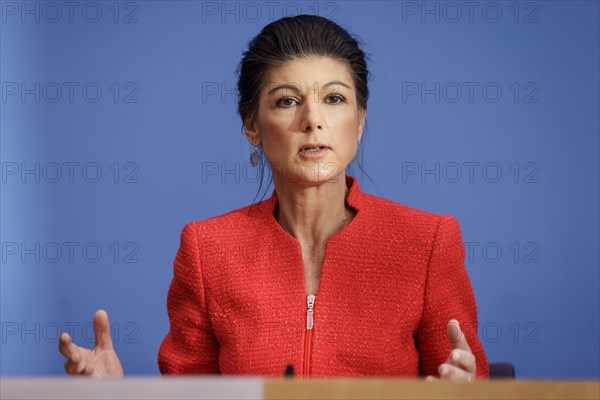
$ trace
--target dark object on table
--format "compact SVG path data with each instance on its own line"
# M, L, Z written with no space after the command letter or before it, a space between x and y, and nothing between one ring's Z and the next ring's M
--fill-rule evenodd
M284 377L294 377L295 373L294 368L292 364L288 364L288 365L286 368L284 375Z
M515 379L516 375L515 374L515 369L512 363L508 362L497 362L493 363L489 363L489 379Z

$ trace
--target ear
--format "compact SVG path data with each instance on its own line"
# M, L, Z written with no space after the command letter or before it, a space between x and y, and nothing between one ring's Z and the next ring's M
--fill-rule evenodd
M358 136L359 143L362 137L366 119L366 115L367 111L366 109L359 109L359 124L358 129L359 127Z
M260 135L257 130L255 122L253 117L249 117L244 124L244 130L247 138L251 145L255 146L255 147L260 145Z

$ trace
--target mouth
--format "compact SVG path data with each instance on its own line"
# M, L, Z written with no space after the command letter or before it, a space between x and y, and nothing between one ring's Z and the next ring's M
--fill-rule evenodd
M311 143L303 145L300 149L299 154L305 159L309 159L313 160L321 158L326 156L330 150L330 148L328 145L321 143Z
M325 149L329 149L331 148L327 145L322 143L309 143L304 145L300 148L300 152L317 152Z

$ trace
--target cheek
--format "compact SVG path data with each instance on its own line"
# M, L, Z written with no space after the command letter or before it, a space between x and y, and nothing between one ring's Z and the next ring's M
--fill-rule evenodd
M344 141L349 143L353 143L354 141L358 142L358 119L354 116L346 118L337 125L340 133L340 137L343 137Z
M264 145L271 147L276 147L281 144L285 137L284 132L284 125L272 117L262 117L260 124L261 138Z
M265 130L263 132L263 147L265 151L265 155L268 159L273 160L284 159L288 157L290 153L294 150L296 145L293 143L293 139L289 132L285 131L281 126L273 125L271 126L264 126Z
M358 123L356 118L350 118L346 120L339 127L338 146L343 154L343 158L351 159L354 157L358 147Z

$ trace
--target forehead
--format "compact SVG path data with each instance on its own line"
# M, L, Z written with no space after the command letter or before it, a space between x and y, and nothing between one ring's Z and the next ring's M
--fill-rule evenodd
M271 86L275 84L286 83L294 83L302 88L313 86L316 82L320 86L331 81L341 81L347 84L348 86L353 87L353 81L347 63L328 57L316 57L311 57L299 58L280 66L270 68L266 75L265 86Z

